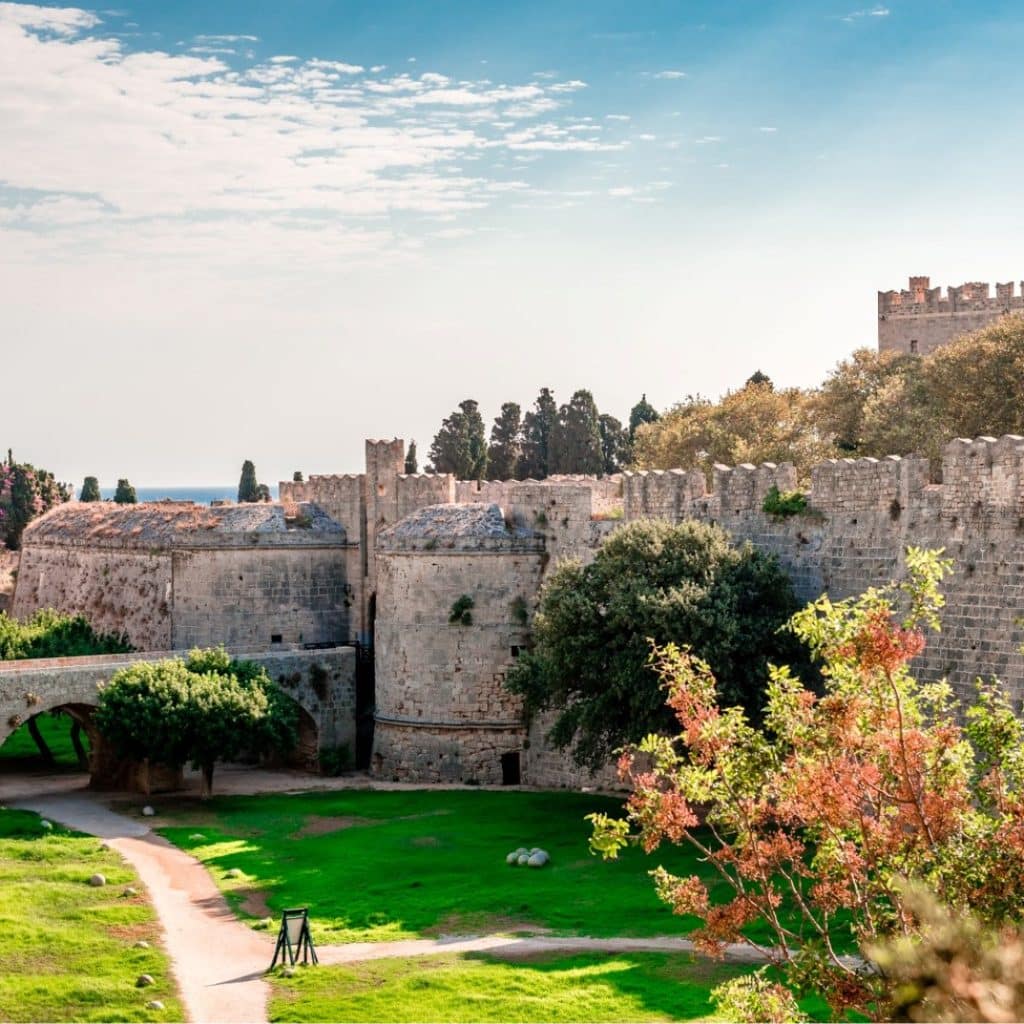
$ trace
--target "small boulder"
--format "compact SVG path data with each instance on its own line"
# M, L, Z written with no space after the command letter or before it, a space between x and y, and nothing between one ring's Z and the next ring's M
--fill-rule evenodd
M43 819L39 822L41 830L42 829L45 831L52 831L53 825L50 821Z
M131 886L126 886L122 894L125 897L129 898L137 896L139 893L137 889Z
M89 878L88 883L90 886L97 887L101 887L106 885L106 879L104 875L100 873L96 873Z
M539 850L529 857L527 863L529 867L538 868L545 866L549 860L548 854L544 850Z
M162 1001L158 1000L152 1000L146 1003L146 1008L152 1010L162 1011L165 1007Z
M529 854L525 853L518 856L517 863L519 866L523 866L527 864L529 860Z
M154 978L148 974L141 974L136 981L136 987L142 988L150 986L154 984Z
M151 805L147 805L142 808L142 812L143 816L154 816L156 813L155 809Z
M231 868L225 873L225 877L228 878L235 879L243 877L244 873L241 869L237 868Z
M150 945L148 941L140 939L133 943L134 948L149 949Z
M188 836L190 841L202 841L206 839L205 835L198 833L194 833Z

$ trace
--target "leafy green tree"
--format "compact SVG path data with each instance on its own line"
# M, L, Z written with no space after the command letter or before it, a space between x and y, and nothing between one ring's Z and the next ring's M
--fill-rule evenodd
M534 648L520 655L508 677L508 688L523 695L528 713L554 708L559 710L550 738L561 748L572 746L576 762L594 767L605 764L614 750L653 731L666 732L673 726L657 673L649 662L650 642L687 644L716 668L723 698L757 710L762 705L768 662L799 658L800 653L791 636L778 630L797 607L791 584L774 557L760 553L749 544L734 546L722 528L694 521L673 524L655 520L630 523L611 535L588 566L569 560L557 566L544 586L534 624Z
M263 483L260 483L257 488L257 500L260 502L268 502L272 501L272 495L269 486Z
M522 434L521 408L517 403L507 402L502 405L500 414L495 420L491 430L488 454L488 472L491 478L499 480L517 479L522 458L523 439Z
M137 498L135 488L127 479L121 478L118 482L113 499L115 503L122 504L132 504L137 503Z
M745 386L765 386L769 388L773 388L774 384L769 376L758 369L745 381Z
M101 500L101 493L96 476L87 476L84 480L79 500L82 502L95 502Z
M550 474L550 446L551 434L558 416L558 408L551 390L542 387L533 408L526 413L523 419L523 453L520 468L520 476L525 479L544 479Z
M549 467L550 474L589 474L596 475L602 472L604 461L602 449L598 410L590 391L581 389L575 392L569 402L561 406L550 436Z
M418 472L418 467L417 448L415 440L411 440L407 450L404 466L404 472L408 475L416 475Z
M259 486L254 465L251 460L245 460L242 467L237 496L238 503L254 503L260 501Z
M608 414L602 414L598 421L602 455L602 472L606 474L613 474L619 472L630 460L631 449L629 435L618 419Z
M37 468L27 463L14 463L12 451L8 450L7 461L0 463L0 540L13 551L19 547L24 529L33 518L43 514L54 506L70 499L70 490L68 486L55 480L51 472Z
M441 428L433 441L430 451L432 463L437 473L453 473L458 479L475 480L483 479L487 470L487 448L484 424L476 401L468 399L460 403L459 408L443 421Z
M644 393L638 403L631 409L629 419L629 438L631 442L635 436L638 428L644 424L656 422L660 416L656 409L648 402Z
M293 474L293 482L297 482L299 483L304 482L304 474L300 471L294 471Z
M125 637L97 633L83 616L62 615L51 609L40 609L25 621L16 620L0 611L0 661L36 658L73 657L113 653L126 653L132 650Z
M186 662L176 658L154 663L140 663L118 671L102 690L95 718L97 728L118 756L141 760L147 758L178 768L188 760L202 771L202 797L211 795L215 761L232 759L242 754L286 750L295 744L297 733L297 713L294 705L278 692L264 670L252 663L234 661L222 649L210 651L193 651Z

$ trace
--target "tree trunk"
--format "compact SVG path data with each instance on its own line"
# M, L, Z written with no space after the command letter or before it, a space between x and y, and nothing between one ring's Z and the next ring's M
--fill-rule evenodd
M36 716L32 716L27 723L29 732L47 766L54 767L56 762L52 753L41 734L36 720Z
M70 735L70 738L75 751L79 766L83 770L88 770L89 766L87 754L81 741L81 727L79 722L73 719Z
M201 790L200 795L203 800L208 799L212 794L212 786L214 770L214 762L204 763L201 767Z

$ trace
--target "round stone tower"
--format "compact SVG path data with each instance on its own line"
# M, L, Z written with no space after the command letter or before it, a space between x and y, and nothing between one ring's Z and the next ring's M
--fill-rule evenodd
M539 586L544 560L544 540L526 529L509 527L496 504L450 504L424 507L377 535L376 704L373 771L381 777L406 781L503 783L519 783L519 758L525 736L520 699L504 689L505 674L528 638L528 612Z

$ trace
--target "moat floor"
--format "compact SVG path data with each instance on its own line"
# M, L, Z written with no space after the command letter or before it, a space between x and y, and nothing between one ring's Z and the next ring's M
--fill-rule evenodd
M150 830L150 820L115 812L107 804L113 796L123 802L124 794L98 794L85 789L85 775L0 775L0 801L33 810L78 830L100 836L133 866L150 893L164 932L164 937L189 1021L267 1021L270 989L264 974L273 954L273 931L257 931L237 918L208 871L199 861ZM322 965L342 965L381 960L482 953L507 961L547 955L653 953L692 954L693 944L679 936L619 937L558 936L543 934L446 935L439 938L320 945L318 950ZM247 768L218 769L214 788L222 795L361 788L420 788L424 787L377 786L367 779L324 779L299 773L255 771ZM760 959L750 947L738 946L727 952L727 959L737 965L754 963ZM159 807L159 796L151 799ZM133 802L147 802L139 796Z

